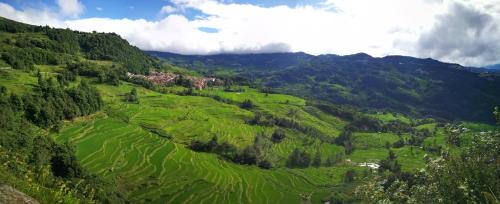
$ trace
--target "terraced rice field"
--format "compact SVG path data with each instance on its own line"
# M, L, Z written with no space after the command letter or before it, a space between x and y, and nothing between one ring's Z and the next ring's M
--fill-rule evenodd
M310 200L314 203L319 203L321 199L330 195L332 191L346 188L342 181L346 170L355 169L358 173L368 171L363 167L359 167L359 163L368 162L375 163L387 157L386 142L393 143L400 138L393 133L353 133L354 152L346 157L347 161L341 162L332 167L297 169L283 168L287 158L296 147L314 155L319 152L324 163L327 157L333 157L344 152L343 147L327 143L296 130L284 128L287 137L279 143L273 143L268 154L275 167L268 171L254 166L241 165L226 161L215 154L194 152L185 147L194 139L208 140L216 135L220 142L226 141L236 146L239 150L253 143L255 136L260 135L269 138L277 127L267 127L248 124L246 121L254 117L255 111L264 112L273 116L297 121L303 126L311 128L328 137L334 138L338 136L347 122L305 104L305 100L291 96L279 94L264 94L247 87L242 87L243 92L224 92L222 88L212 88L197 92L206 95L216 96L236 102L251 99L257 107L252 110L241 109L237 104L226 104L208 97L162 94L124 82L121 86L96 85L106 103L106 108L97 114L70 122L66 122L60 133L51 135L59 142L69 141L75 145L78 159L85 168L102 176L135 203L299 203ZM35 74L4 68L0 73L0 84L21 94L29 92L36 84ZM425 163L423 159L425 153L422 149L405 146L401 148L393 148L404 171L413 171L423 167ZM445 131L434 122L416 127L419 129L428 129L432 132L436 132L435 136L424 139L424 145L446 145ZM412 121L401 114L370 114L386 123L396 119L406 122ZM137 88L140 102L136 104L123 102L125 96L133 87ZM492 128L481 124L465 123L466 127L475 131ZM45 66L37 67L50 75L61 67ZM464 142L469 142L470 137L466 135ZM171 89L183 89L178 86Z
M344 166L332 168L315 168L300 170L292 170L281 168L273 170L264 170L251 166L237 165L223 160L212 154L193 152L182 145L176 144L142 129L138 126L125 123L120 120L101 114L89 119L75 122L63 129L61 133L55 138L59 141L70 141L77 145L77 156L85 167L93 172L99 173L120 187L133 201L157 203L297 203L301 202L301 194L312 194L315 200L327 195L330 189L341 181L343 173L348 169L354 167Z
M194 139L208 140L216 134L220 142L226 141L237 146L239 150L253 143L255 136L259 134L269 138L276 127L267 127L249 124L244 121L253 118L254 112L242 109L233 104L225 104L208 97L163 94L137 87L140 102L136 104L122 102L125 95L135 86L125 83L120 86L97 85L107 105L105 110L93 116L66 123L60 133L53 136L60 142L69 141L76 145L77 156L85 168L101 175L115 185L134 202L157 203L300 203L309 197L316 203L340 186L345 172L350 169L364 170L356 164L363 162L375 162L387 156L387 150L383 148L384 142L397 140L396 135L355 133L358 145L377 141L363 149L357 150L347 157L353 162L340 163L332 167L297 169L288 169L283 167L289 154L297 147L313 155L319 151L323 161L345 151L343 147L323 142L292 129L285 129L287 137L281 142L273 144L270 150L270 160L277 166L271 170L264 170L253 166L239 165L225 160L214 154L194 152L184 147ZM247 89L243 93L207 91L235 101L242 101L249 98L255 101L258 111L264 111L277 117L292 118L331 137L337 137L346 122L305 106L304 100L290 96L258 93L251 89ZM403 169L409 170L419 167L424 163L413 161L424 156L403 149L395 151L402 161Z

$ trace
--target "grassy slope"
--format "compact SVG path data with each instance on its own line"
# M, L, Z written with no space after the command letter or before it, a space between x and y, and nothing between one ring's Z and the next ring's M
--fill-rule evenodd
M160 203L199 203L203 202L212 203L299 203L301 193L313 193L313 198L318 199L328 194L331 188L340 183L343 173L351 167L346 166L333 168L312 168L301 170L291 170L283 168L272 170L263 170L253 166L242 166L225 161L212 154L194 152L179 144L173 143L148 132L135 125L127 124L120 120L100 114L91 119L74 122L71 126L67 126L57 138L60 141L70 140L77 144L77 154L84 166L93 172L97 172L116 183L122 190L126 191L132 200Z
M312 194L313 201L317 202L323 197L329 195L332 190L341 188L343 173L349 169L363 169L351 163L340 163L333 167L298 169L275 168L271 170L264 170L251 166L238 165L224 160L213 154L193 152L185 147L193 138L207 140L214 135L218 135L220 141L229 141L240 149L252 143L255 135L263 133L268 138L275 128L249 125L243 121L252 117L254 113L234 105L222 103L206 97L163 94L138 87L124 82L121 86L97 85L107 105L105 110L91 117L82 118L66 123L60 134L53 135L57 141L72 141L77 147L77 156L84 166L93 172L99 173L114 183L134 201L140 202L177 203L219 203L223 202L268 203L299 203L303 194ZM336 137L346 122L306 105L303 99L285 95L275 94L266 95L244 86L245 92L225 92L217 88L201 91L205 94L216 95L239 102L251 98L257 106L256 110L267 112L278 117L292 118L329 136ZM270 151L273 156L269 159L281 167L290 153L296 146L313 154L319 150L324 161L327 157L343 152L343 147L324 143L294 130L286 129L287 137L283 142L273 145ZM386 141L391 142L397 141L397 136L389 133L354 133L355 151L346 158L354 162L375 162L387 156L387 151L384 147ZM0 85L7 85L9 91L16 90L29 91L36 82L35 75L16 70L3 70ZM416 148L405 147L394 150L404 170L410 171L423 166L423 151ZM124 95L134 87L138 88L140 104L132 104L123 102ZM436 136L426 139L426 143L435 140L444 145L444 131L439 127ZM171 138L162 137L149 131L151 128ZM41 67L46 72L52 72L59 67ZM433 129L435 125L427 124L419 127ZM290 110L296 110L294 115L289 114Z
M95 116L70 123L56 137L59 142L69 140L77 144L77 154L83 165L93 172L97 172L116 182L134 200L174 203L184 202L197 203L201 202L216 203L226 202L265 203L298 203L301 199L300 194L313 194L313 199L317 200L329 194L330 190L341 183L341 178L346 170L360 167L338 166L334 168L311 168L302 170L281 168L270 170L264 170L254 167L238 165L223 160L212 154L197 153L185 148L182 144L194 138L208 139L217 134L220 141L228 141L241 148L252 143L254 136L261 132L271 133L273 128L247 125L243 119L252 117L253 113L233 105L224 104L207 97L181 96L162 94L139 88L140 104L128 104L121 102L124 93L128 92L132 85L125 84L119 87L103 85L98 86L105 100L109 104L107 112ZM304 145L298 138L305 137L299 133L293 133L284 142L276 145L276 152L281 152L284 158L296 146L308 149L312 152L319 148L324 149L325 154L333 150L332 145L322 144L316 141L308 146ZM141 126L158 128L173 136L171 141L144 130ZM276 95L269 98L285 98L290 96ZM264 107L263 103L256 100L257 104Z

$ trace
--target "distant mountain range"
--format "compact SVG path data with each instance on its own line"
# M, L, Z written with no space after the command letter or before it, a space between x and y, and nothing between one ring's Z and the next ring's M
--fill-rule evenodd
M270 87L280 92L341 104L347 104L363 108L371 108L401 112L422 117L431 116L454 120L465 120L482 121L493 122L491 114L493 107L500 105L500 77L488 69L464 67L458 64L446 63L431 59L422 59L404 56L390 56L378 58L362 53L344 56L334 55L323 55L315 56L304 53L241 54L226 54L202 56L198 55L183 55L161 52L146 52L176 65L196 70L206 74L218 75L228 73L243 77Z
M490 70L500 71L500 64L496 64L492 65L486 66L483 68Z

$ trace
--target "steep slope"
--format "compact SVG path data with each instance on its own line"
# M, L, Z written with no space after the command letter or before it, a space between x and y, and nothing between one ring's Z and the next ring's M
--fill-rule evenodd
M152 68L159 68L159 64L136 47L131 46L128 42L117 35L112 33L88 33L73 31L66 29L57 29L44 26L34 26L20 23L0 17L0 30L2 34L0 37L0 52L1 56L0 65L9 65L14 68L19 69L32 69L34 64L41 64L52 65L65 64L85 58L91 60L110 60L121 66L124 70L136 73L147 73Z
M265 85L272 87L281 92L344 104L354 105L361 108L370 108L385 109L415 115L420 117L430 116L452 120L465 120L493 122L490 111L494 106L500 104L500 77L496 75L474 73L459 65L440 62L432 59L422 59L400 56L391 56L380 58L375 58L363 53L345 56L329 55L312 56L301 53L230 55L198 56L187 56L147 52L155 56L162 57L167 61L210 73L216 74L222 70L228 70L237 75L252 79ZM223 63L226 58L232 63ZM257 61L260 63L247 63Z

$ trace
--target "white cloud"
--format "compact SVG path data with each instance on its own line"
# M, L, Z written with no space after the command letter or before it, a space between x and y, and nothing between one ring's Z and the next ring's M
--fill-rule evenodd
M477 8L471 7L467 7L462 4L454 4L450 6L449 11L445 14L438 16L437 20L433 27L428 31L419 36L416 48L419 55L425 57L433 57L449 61L461 61L465 64L479 66L487 64L500 63L500 47L500 16L480 10L483 8L491 9L491 7L482 7Z
M98 11L102 11L104 9L101 7L96 7L97 12Z
M168 6L163 6L160 11L161 14L168 14L173 13L177 11L177 9L171 6L167 5Z
M78 0L57 0L56 2L60 9L61 14L71 17L77 17L84 12L84 7L82 3Z
M435 34L436 26L442 25L442 16L451 15L460 22L463 17L459 15L453 15L453 5L459 4L478 12L487 14L494 20L488 21L489 33L484 36L500 36L500 0L485 1L479 0L348 0L326 0L322 5L289 7L285 6L263 7L250 4L242 4L211 0L171 0L172 6L166 6L160 9L160 13L167 14L162 19L155 21L140 19L114 19L102 18L68 19L42 11L38 13L28 10L16 10L6 4L0 3L0 15L28 23L45 24L85 31L115 32L142 49L174 52L185 54L208 54L226 52L236 52L240 53L257 52L301 51L313 54L348 54L363 52L376 56L395 54L429 57L472 65L480 65L500 60L490 47L484 51L489 53L475 52L490 57L485 58L463 54L443 55L445 46L435 47L430 46L422 47L423 39L429 39L424 42L431 45L433 40L456 38L452 33L442 37L443 33ZM467 46L480 41L480 45L487 45L487 41L492 38L471 36L466 45L454 40L453 49L466 52ZM204 15L191 20L181 14L188 9L197 10ZM212 28L218 32L212 33L202 32L199 28ZM465 24L454 23L458 26Z
M57 14L49 10L45 9L27 9L23 11L17 10L8 4L0 2L0 16L8 18L13 20L31 24L40 25L49 25L57 27L61 27L65 24L63 22Z

